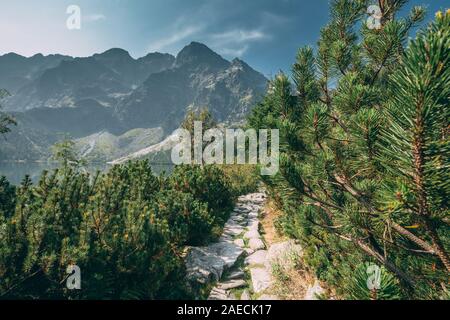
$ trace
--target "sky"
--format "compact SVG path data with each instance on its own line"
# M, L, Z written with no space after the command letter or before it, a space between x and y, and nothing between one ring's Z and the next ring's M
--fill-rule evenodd
M0 55L13 52L26 56L31 56L37 53L48 54L58 53L74 56L87 56L116 47L124 48L135 58L143 56L150 52L167 52L174 55L193 40L204 43L227 59L240 58L269 77L281 70L288 72L299 47L306 45L314 46L317 41L321 27L327 23L329 16L329 0L39 0L0 0ZM450 6L449 0L411 0L407 7L423 4L428 7L428 19L432 18L435 12ZM67 8L72 5L80 7L81 17L80 29L67 29L67 20L72 15L67 13Z

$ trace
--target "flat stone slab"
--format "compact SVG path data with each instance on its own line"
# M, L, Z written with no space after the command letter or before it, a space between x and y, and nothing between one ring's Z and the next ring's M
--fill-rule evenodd
M224 234L220 237L218 242L223 243L234 243L234 238L235 240L234 236L226 234Z
M265 250L261 250L257 251L252 254L245 259L245 263L250 266L258 265L262 266L266 264L267 260L267 251Z
M247 256L253 255L252 254L256 251L250 248L245 248L244 251L246 252Z
M256 219L250 219L247 228L250 231L257 231L258 233L259 229L259 221Z
M249 247L254 250L262 250L266 248L264 243L261 239L257 238L253 238L249 240Z
M242 279L245 277L245 273L241 270L236 270L238 271L235 271L230 274L226 277L227 280L231 280Z
M224 230L223 228L224 235L235 237L241 234L245 231L245 226L232 223L234 224L225 225Z
M231 300L233 299L229 296L227 291L217 288L213 288L209 295L208 300Z
M260 238L260 235L258 231L256 230L250 230L252 231L247 231L244 235L244 239Z
M273 282L271 273L270 272L267 268L263 267L259 267L257 268L252 268L250 269L253 291L256 293L260 293L267 289L271 286Z
M234 244L235 244L240 247L243 248L245 247L245 243L243 239L236 239L235 241L234 239Z
M242 287L246 286L246 282L243 280L230 280L230 281L219 283L217 286L221 289L228 290Z
M239 213L235 213L235 214L231 216L231 222L240 223L246 222L247 220L247 216L245 214Z
M225 266L225 268L229 268L233 266L237 260L243 253L243 249L233 244L214 243L216 244L214 244L210 246L215 254L224 262Z
M219 242L206 247L190 247L185 261L187 273L187 277L189 280L193 280L203 284L213 281L218 281L221 277L225 269L229 268L234 265L237 260L243 253L243 249L233 243L229 243Z

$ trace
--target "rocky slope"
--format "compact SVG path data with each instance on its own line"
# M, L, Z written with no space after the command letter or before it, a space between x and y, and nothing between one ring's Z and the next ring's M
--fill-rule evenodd
M60 55L52 55L44 56L41 54L37 54L29 58L13 53L8 53L0 57L0 88L7 89L10 93L14 94L21 88L34 81L42 75L47 70L58 66L63 61L69 61L73 59L72 57Z
M265 90L267 81L265 77L251 68L244 62L236 59L231 62L227 61L203 44L194 42L187 46L177 55L173 68L152 75L139 87L118 103L115 111L119 118L128 126L146 127L150 126L161 125L169 130L175 129L185 114L187 107L198 108L207 107L218 122L228 121L234 122L242 120Z

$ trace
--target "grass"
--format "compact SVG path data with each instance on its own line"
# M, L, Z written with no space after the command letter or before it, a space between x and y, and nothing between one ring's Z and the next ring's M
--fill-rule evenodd
M263 237L265 242L268 247L272 244L288 240L276 229L275 224L276 220L284 213L277 209L275 205L272 201L268 201L265 207L260 214L260 232Z
M256 170L256 166L252 165L240 165L235 164L231 165L221 165L220 167L223 171L225 175L229 178L231 186L234 196L238 196L256 192L260 184L260 178Z

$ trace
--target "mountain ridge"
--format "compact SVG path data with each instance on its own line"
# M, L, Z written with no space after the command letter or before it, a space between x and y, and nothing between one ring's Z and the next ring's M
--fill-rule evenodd
M12 78L17 79L11 91L12 96L0 101L6 110L16 115L19 124L7 136L7 142L0 145L0 159L9 158L18 159L17 154L9 155L14 152L14 144L20 144L21 158L30 149L30 157L42 157L48 154L48 146L62 136L67 135L77 139L82 139L100 132L107 132L118 137L134 129L140 128L144 129L161 128L164 133L157 139L162 140L178 126L188 109L208 108L218 122L236 123L242 121L253 106L265 92L267 80L264 76L239 59L228 61L202 43L192 41L176 55L156 52L135 59L125 49L113 48L88 57L72 57L60 55L35 55L28 58L12 53L0 56L0 86ZM8 60L19 61L16 75L8 65ZM39 132L44 133L45 138L39 138Z

